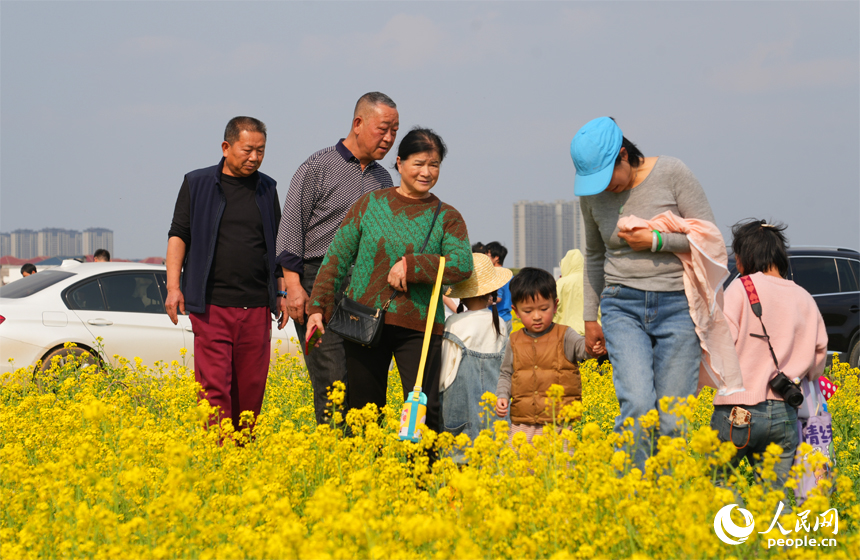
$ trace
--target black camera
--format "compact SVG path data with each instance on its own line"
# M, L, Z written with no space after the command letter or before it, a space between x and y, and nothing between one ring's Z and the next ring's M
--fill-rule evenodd
M803 402L803 395L797 384L793 383L783 372L778 371L776 376L769 381L769 386L775 393L783 398L785 402L795 408L799 408Z

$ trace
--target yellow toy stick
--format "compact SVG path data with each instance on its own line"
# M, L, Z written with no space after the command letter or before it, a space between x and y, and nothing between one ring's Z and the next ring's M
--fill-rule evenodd
M422 391L422 383L433 325L435 320L436 312L441 291L442 279L444 273L445 257L440 257L439 267L434 288L429 305L420 361L415 386L404 403L404 407L402 411L399 435L401 440L416 442L420 440L420 425L426 425L426 413L427 397Z

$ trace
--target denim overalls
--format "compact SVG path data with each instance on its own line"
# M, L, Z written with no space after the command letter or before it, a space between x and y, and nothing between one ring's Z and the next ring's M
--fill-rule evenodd
M452 384L441 393L442 423L444 430L455 435L466 433L473 442L488 422L487 414L494 414L493 412L485 413L482 421L481 414L482 410L480 404L482 395L487 391L495 394L500 374L500 370L504 354L504 348L499 353L483 353L469 350L456 335L446 331L443 336L461 349L462 355L456 377Z

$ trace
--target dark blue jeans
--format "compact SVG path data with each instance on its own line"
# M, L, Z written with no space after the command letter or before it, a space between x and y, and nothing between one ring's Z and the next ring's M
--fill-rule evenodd
M718 432L721 441L731 441L738 450L731 463L735 468L745 456L748 460L751 466L755 467L762 459L767 446L773 442L784 449L774 469L777 476L777 486L782 487L785 483L794 460L799 441L797 426L797 410L783 401L775 400L768 400L754 405L738 405L752 413L749 427L744 428L732 427L728 417L734 405L715 405L710 427Z

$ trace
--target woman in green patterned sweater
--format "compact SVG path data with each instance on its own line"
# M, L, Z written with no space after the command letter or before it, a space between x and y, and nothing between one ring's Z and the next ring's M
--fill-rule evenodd
M466 225L460 213L452 206L442 203L437 219L429 230L440 199L429 192L437 182L441 163L447 151L441 138L430 129L415 128L408 133L399 146L396 168L402 177L398 187L377 190L363 196L352 206L329 247L314 285L310 300L308 332L315 326L320 329L329 321L335 306L335 298L354 263L354 267L346 295L364 305L379 308L389 299L393 289L398 292L387 310L380 343L372 349L345 340L347 368L347 408L361 408L371 402L382 408L386 401L388 370L393 355L399 368L405 398L415 384L429 305L442 254L446 260L442 283L448 285L455 284L471 276L473 263ZM441 366L441 346L444 323L444 305L438 303L422 385L427 398L427 427L439 432L439 374ZM430 235L424 252L418 253L429 231Z

